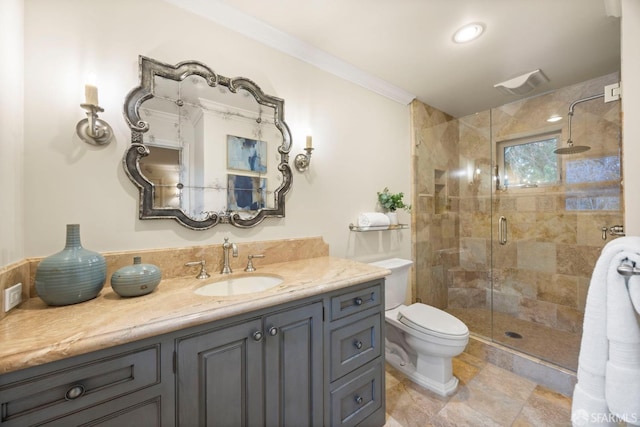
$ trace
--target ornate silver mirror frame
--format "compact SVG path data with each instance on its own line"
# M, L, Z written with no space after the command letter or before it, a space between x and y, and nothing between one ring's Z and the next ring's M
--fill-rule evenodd
M172 65L163 63L140 55L139 60L139 71L140 85L130 91L124 101L124 116L131 130L131 144L125 153L123 160L125 171L134 184L139 188L139 219L173 219L190 229L199 230L208 229L220 223L227 223L237 227L246 228L255 226L268 217L285 217L285 196L292 184L292 172L288 163L291 146L291 137L289 129L284 120L284 100L264 93L253 81L242 77L230 78L217 74L204 64L196 61L187 61ZM142 105L156 96L154 88L158 77L181 83L190 76L200 76L210 88L216 87L222 91L237 95L239 90L246 96L252 95L259 105L260 115L257 120L258 126L262 120L262 106L266 110L273 109L273 117L265 116L266 120L273 124L282 137L282 142L277 148L279 162L276 166L282 175L277 177L280 184L273 192L273 201L269 200L269 206L249 211L237 211L226 208L217 212L212 210L201 212L199 216L189 214L180 207L165 207L155 205L156 193L160 189L141 170L141 160L150 154L150 149L143 139L143 134L151 129L149 123L140 115ZM178 181L177 188L181 191L184 185ZM175 103L182 107L179 96ZM226 156L223 149L220 156Z

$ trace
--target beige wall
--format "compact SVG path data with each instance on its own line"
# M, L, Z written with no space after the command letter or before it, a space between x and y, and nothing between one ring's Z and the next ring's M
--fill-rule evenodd
M623 154L625 161L625 224L627 235L640 235L640 193L638 187L640 180L640 63L640 2L636 0L622 0L622 16L621 26L622 38L621 42L622 60L621 70L623 89L622 103L623 117Z
M23 197L23 147L24 137L23 92L24 55L23 36L23 0L3 0L0 4L0 71L0 183L2 183L2 200L0 204L0 266L18 261L25 256L24 246Z
M354 233L347 228L360 212L376 210L376 192L385 187L410 194L408 106L401 105L166 3L152 0L25 0L25 153L27 160L24 171L26 196L24 206L25 226L13 223L25 231L25 257L44 256L62 249L66 223L80 223L83 245L98 251L108 251L189 246L222 243L224 236L239 242L323 235L332 255L368 261L389 256L411 258L410 231ZM306 129L312 128L315 149L309 174L294 173L292 188L286 199L286 219L267 219L256 228L243 230L225 224L206 231L191 231L170 220L137 220L137 191L122 170L121 159L130 137L121 111L126 93L137 84L137 57L141 54L171 63L197 58L225 76L249 76L267 93L286 99L286 120L293 134L292 158L305 144ZM94 147L80 141L74 134L75 125L83 116L83 84L89 72L97 74L102 115L114 128L116 140L106 147ZM13 183L13 174L2 178L4 183Z

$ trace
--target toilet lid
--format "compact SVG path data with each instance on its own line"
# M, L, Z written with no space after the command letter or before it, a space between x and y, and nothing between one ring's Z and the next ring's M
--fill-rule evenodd
M419 303L415 303L409 306L402 307L398 315L398 320L413 329L429 334L455 336L463 336L468 335L468 329L466 325L457 318L441 310L434 307Z

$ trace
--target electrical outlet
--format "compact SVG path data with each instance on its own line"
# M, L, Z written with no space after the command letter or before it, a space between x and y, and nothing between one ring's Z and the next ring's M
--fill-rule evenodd
M9 288L5 289L4 294L4 311L7 312L22 302L22 283L19 283Z

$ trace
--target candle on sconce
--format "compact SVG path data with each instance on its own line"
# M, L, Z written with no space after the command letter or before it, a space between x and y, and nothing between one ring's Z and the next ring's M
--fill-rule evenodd
M90 84L86 84L85 87L85 103L97 106L99 105L98 100L98 90L96 86Z
M306 148L312 148L312 136L307 136L306 139Z

